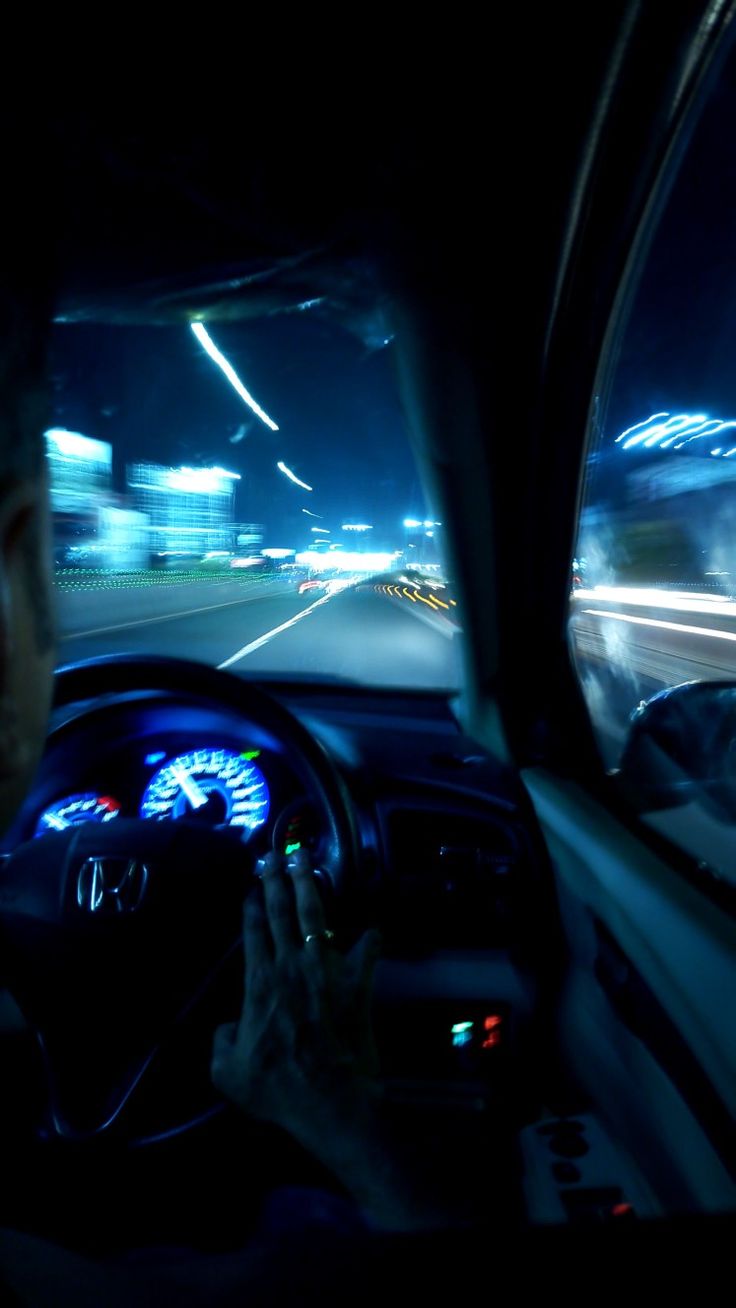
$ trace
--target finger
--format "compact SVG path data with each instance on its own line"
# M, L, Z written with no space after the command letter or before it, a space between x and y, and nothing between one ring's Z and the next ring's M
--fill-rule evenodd
M321 938L326 928L326 924L323 906L309 858L304 851L300 851L286 863L294 888L298 923L303 941L311 934Z
M301 943L299 934L292 887L283 871L281 857L275 854L269 854L264 859L262 882L267 918L276 953L281 956L292 951Z
M243 906L243 936L245 993L249 993L257 976L263 976L264 971L271 962L271 947L268 923L261 889L259 885L247 897Z

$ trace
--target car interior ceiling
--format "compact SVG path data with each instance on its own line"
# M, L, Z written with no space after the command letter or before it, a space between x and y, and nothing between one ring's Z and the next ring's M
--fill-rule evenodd
M544 1225L731 1211L734 1199L732 1089L699 1014L728 1036L728 1016L705 984L689 994L671 966L669 945L679 937L694 969L723 912L682 878L675 890L655 839L645 847L602 801L605 779L564 641L564 610L585 419L611 305L643 214L645 192L662 163L680 80L653 72L638 149L631 150L631 121L641 110L641 71L656 40L673 62L684 59L693 28L683 18L667 35L645 14L627 56L605 146L615 163L574 232L578 262L564 268L555 256L569 234L567 205L609 50L610 28L593 33L577 112L561 104L545 130L527 128L533 163L514 145L499 166L518 207L490 216L477 177L460 212L448 200L433 214L435 138L425 139L397 202L394 193L411 141L381 138L391 157L379 169L368 131L336 183L326 155L318 184L295 141L290 182L264 151L253 161L246 195L234 187L202 126L184 157L151 134L145 146L126 115L116 123L60 118L71 219L61 261L60 321L150 323L242 320L284 312L312 297L364 339L386 322L397 337L399 383L421 475L449 527L449 564L464 613L465 688L459 697L274 679L261 685L329 754L348 788L359 834L359 884L332 907L347 933L374 922L385 938L375 1006L387 1110L424 1165L429 1155L457 1200L457 1222L482 1218ZM6 1038L20 1075L3 1081L1 1114L8 1162L5 1221L98 1255L134 1244L186 1243L204 1250L232 1250L242 1242L243 1216L217 1182L224 1169L242 1166L254 1218L264 1191L283 1181L330 1185L320 1169L275 1130L258 1128L232 1110L204 1116L194 1130L158 1132L173 1085L206 1066L209 1031L232 1014L236 970L229 964L173 1041L166 1060L117 1130L74 1140L56 1135L46 1116L43 1062L24 1030ZM533 251L510 230L541 184L548 190L546 234ZM450 139L438 113L438 130L459 189L478 147L477 139ZM53 727L72 723L71 750L115 749L67 707L56 709ZM122 740L142 729L139 701L122 694L109 719ZM539 643L549 655L543 676L525 653ZM296 190L301 198L300 223L284 220ZM556 132L566 138L553 162L544 159ZM574 297L597 265L596 291ZM535 485L523 485L528 460L539 470ZM477 87L468 112L481 113ZM174 212L179 240L168 241ZM70 1175L79 1199L68 1203Z

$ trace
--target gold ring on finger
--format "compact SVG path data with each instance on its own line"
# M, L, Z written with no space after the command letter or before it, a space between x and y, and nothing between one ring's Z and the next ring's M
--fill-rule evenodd
M326 927L323 931L317 932L307 934L304 938L305 945L309 945L313 941L321 941L325 943L329 943L335 939L335 932Z

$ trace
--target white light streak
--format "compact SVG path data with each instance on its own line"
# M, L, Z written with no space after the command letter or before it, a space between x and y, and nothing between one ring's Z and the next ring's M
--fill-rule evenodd
M604 610L586 609L582 612L590 615L645 626L682 632L688 634L726 640L736 643L736 632L713 629L655 619L623 614Z
M221 352L215 345L203 324L199 323L190 324L192 332L208 354L225 375L237 393L263 423L273 431L278 431L279 427L261 407L240 380L232 366Z
M667 591L652 588L620 587L600 585L593 588L580 588L573 593L576 603L580 600L615 603L650 608L661 608L673 612L694 612L720 615L736 619L736 603L720 595L707 594L703 592Z
M285 476L295 484L309 492L313 490L312 486L309 485L297 477L287 466L283 461L278 461L276 466Z

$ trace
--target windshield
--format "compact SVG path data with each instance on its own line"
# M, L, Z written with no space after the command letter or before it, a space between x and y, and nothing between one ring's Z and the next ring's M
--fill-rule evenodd
M55 327L52 357L53 425L45 435L52 500L60 662L120 652L184 656L247 675L325 679L391 687L453 689L459 680L457 605L443 568L443 527L423 495L410 450L394 380L389 339L371 346L310 312L308 308L255 323L155 327L60 324Z

